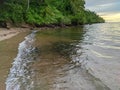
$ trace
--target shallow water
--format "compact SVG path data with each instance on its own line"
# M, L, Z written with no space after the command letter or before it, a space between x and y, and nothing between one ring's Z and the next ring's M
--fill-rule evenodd
M40 76L39 74L37 78L45 78L45 79L39 79L36 87L39 86L39 89L37 88L36 90L85 90L120 90L120 71L119 73L120 67L120 60L119 62L120 56L120 27L119 23L102 23L104 24L100 24L86 25L82 27L78 27L64 28L51 31L43 32L40 34L42 35L50 38L48 39L44 38L46 42L60 42L57 44L51 44L47 46L50 47L57 47L58 50L55 51L60 54L67 48L66 48L61 41L68 42L69 41L70 46L71 44L75 46L73 51L75 52L73 53L69 53L69 56L71 60L67 62L64 60L59 61L58 58L55 57L56 60L53 60L53 62L58 62L56 61L57 59L61 67L56 67L53 65L51 65L55 67L51 69L55 72L51 75L52 77L53 78L49 77L50 73L47 69L41 69L45 72L43 72L44 75ZM46 82L44 85L40 83L39 84L39 80L44 81L47 79L50 79L48 84ZM39 62L40 63L45 62L49 63L50 58L51 57L46 57L47 61L42 61L42 57ZM39 67L39 68L37 72L42 73L40 69L41 66L38 63ZM44 66L47 68L50 68L50 65L48 63L48 66ZM59 50L59 46L63 48ZM66 62L62 65L61 62ZM55 54L54 53L50 51L51 54ZM58 38L55 41L54 38ZM62 55L68 55L63 53ZM47 87L48 86L48 88L44 88L42 87ZM44 77L45 74L45 76L49 76L48 77ZM53 57L53 55L50 56Z
M34 82L33 87L29 88L28 90L120 90L120 71L119 73L120 67L120 23L105 23L101 24L97 24L81 26L64 28L52 29L44 30L37 32L35 45L39 51L38 50L39 57L38 55L37 59L32 66L32 68L34 71L32 74L35 74L34 75L30 81L30 82ZM7 80L8 83L10 79L12 72L10 72L10 74ZM27 90L26 87L21 88L23 89L14 89L17 90ZM26 83L26 86L31 86L30 83ZM32 69L24 69L23 71L25 70L29 71ZM27 73L27 77L30 77L31 73L30 76ZM24 81L20 83L24 84ZM30 58L28 61L31 60Z
M85 31L86 29L86 33L84 34L84 38L82 42L77 45L82 47L82 50L78 50L77 52L78 54L82 52L82 55L80 56L74 56L73 59L75 62L80 63L82 68L88 72L93 78L96 78L101 82L99 83L105 85L108 89L113 90L119 90L120 88L120 76L119 78L120 72L119 73L120 65L120 61L119 63L120 55L120 41L119 43L120 37L120 28L119 23L104 23L106 24L102 24L86 25L84 28ZM97 87L96 89L98 89Z
M85 32L83 42L78 44L82 47L82 51L80 51L84 53L79 57L76 57L80 59L78 60L81 64L83 68L88 71L88 73L92 75L94 77L100 80L101 83L105 85L111 90L120 90L120 71L119 73L120 65L120 46L120 23L107 23L103 24L87 25L83 28L86 30L86 34ZM79 61L84 60L82 61L87 63L85 65ZM77 52L79 53L79 49ZM86 58L88 59L85 59Z

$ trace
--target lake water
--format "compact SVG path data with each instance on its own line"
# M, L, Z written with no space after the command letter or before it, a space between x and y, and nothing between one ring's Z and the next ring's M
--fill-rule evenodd
M37 58L38 59L34 61L32 68L34 75L32 78L29 75L30 80L32 83L32 87L26 90L120 90L120 37L120 23L103 23L101 24L96 24L88 25L73 27L63 28L44 30L40 31L36 33L36 39L35 44L38 50L37 52L39 53ZM27 87L27 83L18 81L18 82L14 84L21 83L23 83L20 85L26 85ZM27 58L20 59L19 60L23 61L23 59L29 61L27 56ZM27 72L26 70L31 71L31 68L29 68L24 71ZM25 78L24 72L22 72L23 77ZM24 90L20 88L16 90ZM11 80L18 78L20 77L16 77ZM19 50L20 52L20 47ZM23 86L18 86L21 87Z
M74 60L76 61L76 59L81 63L81 59L82 60L83 66L88 72L90 74L95 78L100 81L100 83L104 84L107 87L111 90L120 90L120 71L119 73L120 65L120 23L107 23L103 24L87 25L84 28L85 31L86 29L86 33L84 34L84 38L82 42L77 45L82 47L82 52L81 50L79 51L78 49L78 53L83 52L83 53L78 59L78 57ZM84 61L85 63L85 64L83 63ZM99 90L104 90L102 89L101 89Z

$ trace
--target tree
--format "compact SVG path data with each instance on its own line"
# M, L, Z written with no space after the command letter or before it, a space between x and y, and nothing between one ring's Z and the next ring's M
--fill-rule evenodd
M13 24L20 23L25 23L37 25L54 24L59 24L61 25L66 24L82 24L89 23L104 22L103 18L99 17L95 12L92 12L87 10L86 11L84 6L85 2L84 0L0 0L0 22L9 22L9 21L13 23Z
M27 0L27 10L29 10L30 2L30 0Z

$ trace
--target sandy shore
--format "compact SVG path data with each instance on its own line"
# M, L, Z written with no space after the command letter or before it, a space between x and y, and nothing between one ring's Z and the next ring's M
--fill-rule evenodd
M12 37L16 35L21 32L28 30L29 29L19 28L14 28L8 29L4 28L0 28L0 41L11 38Z
M12 65L12 63L17 54L18 50L18 47L19 43L23 41L25 36L29 34L31 32L25 30L30 30L26 28L22 29L14 28L12 30L12 28L9 30L3 28L2 30L0 27L0 36L1 34L0 39L1 40L3 41L0 41L0 90L7 90L5 89L6 87L5 83L7 76L8 78L8 74L10 69ZM8 34L4 36L1 36L5 34Z

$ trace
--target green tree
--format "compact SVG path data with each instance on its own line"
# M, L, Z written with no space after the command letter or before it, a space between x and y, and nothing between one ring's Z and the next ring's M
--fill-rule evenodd
M0 0L0 22L12 22L12 24L23 23L23 22L26 23L39 26L38 25L55 24L59 25L66 24L72 24L76 25L80 24L93 23L104 22L103 18L99 17L95 12L92 12L88 10L85 10L84 3L85 5L85 1L83 0Z

